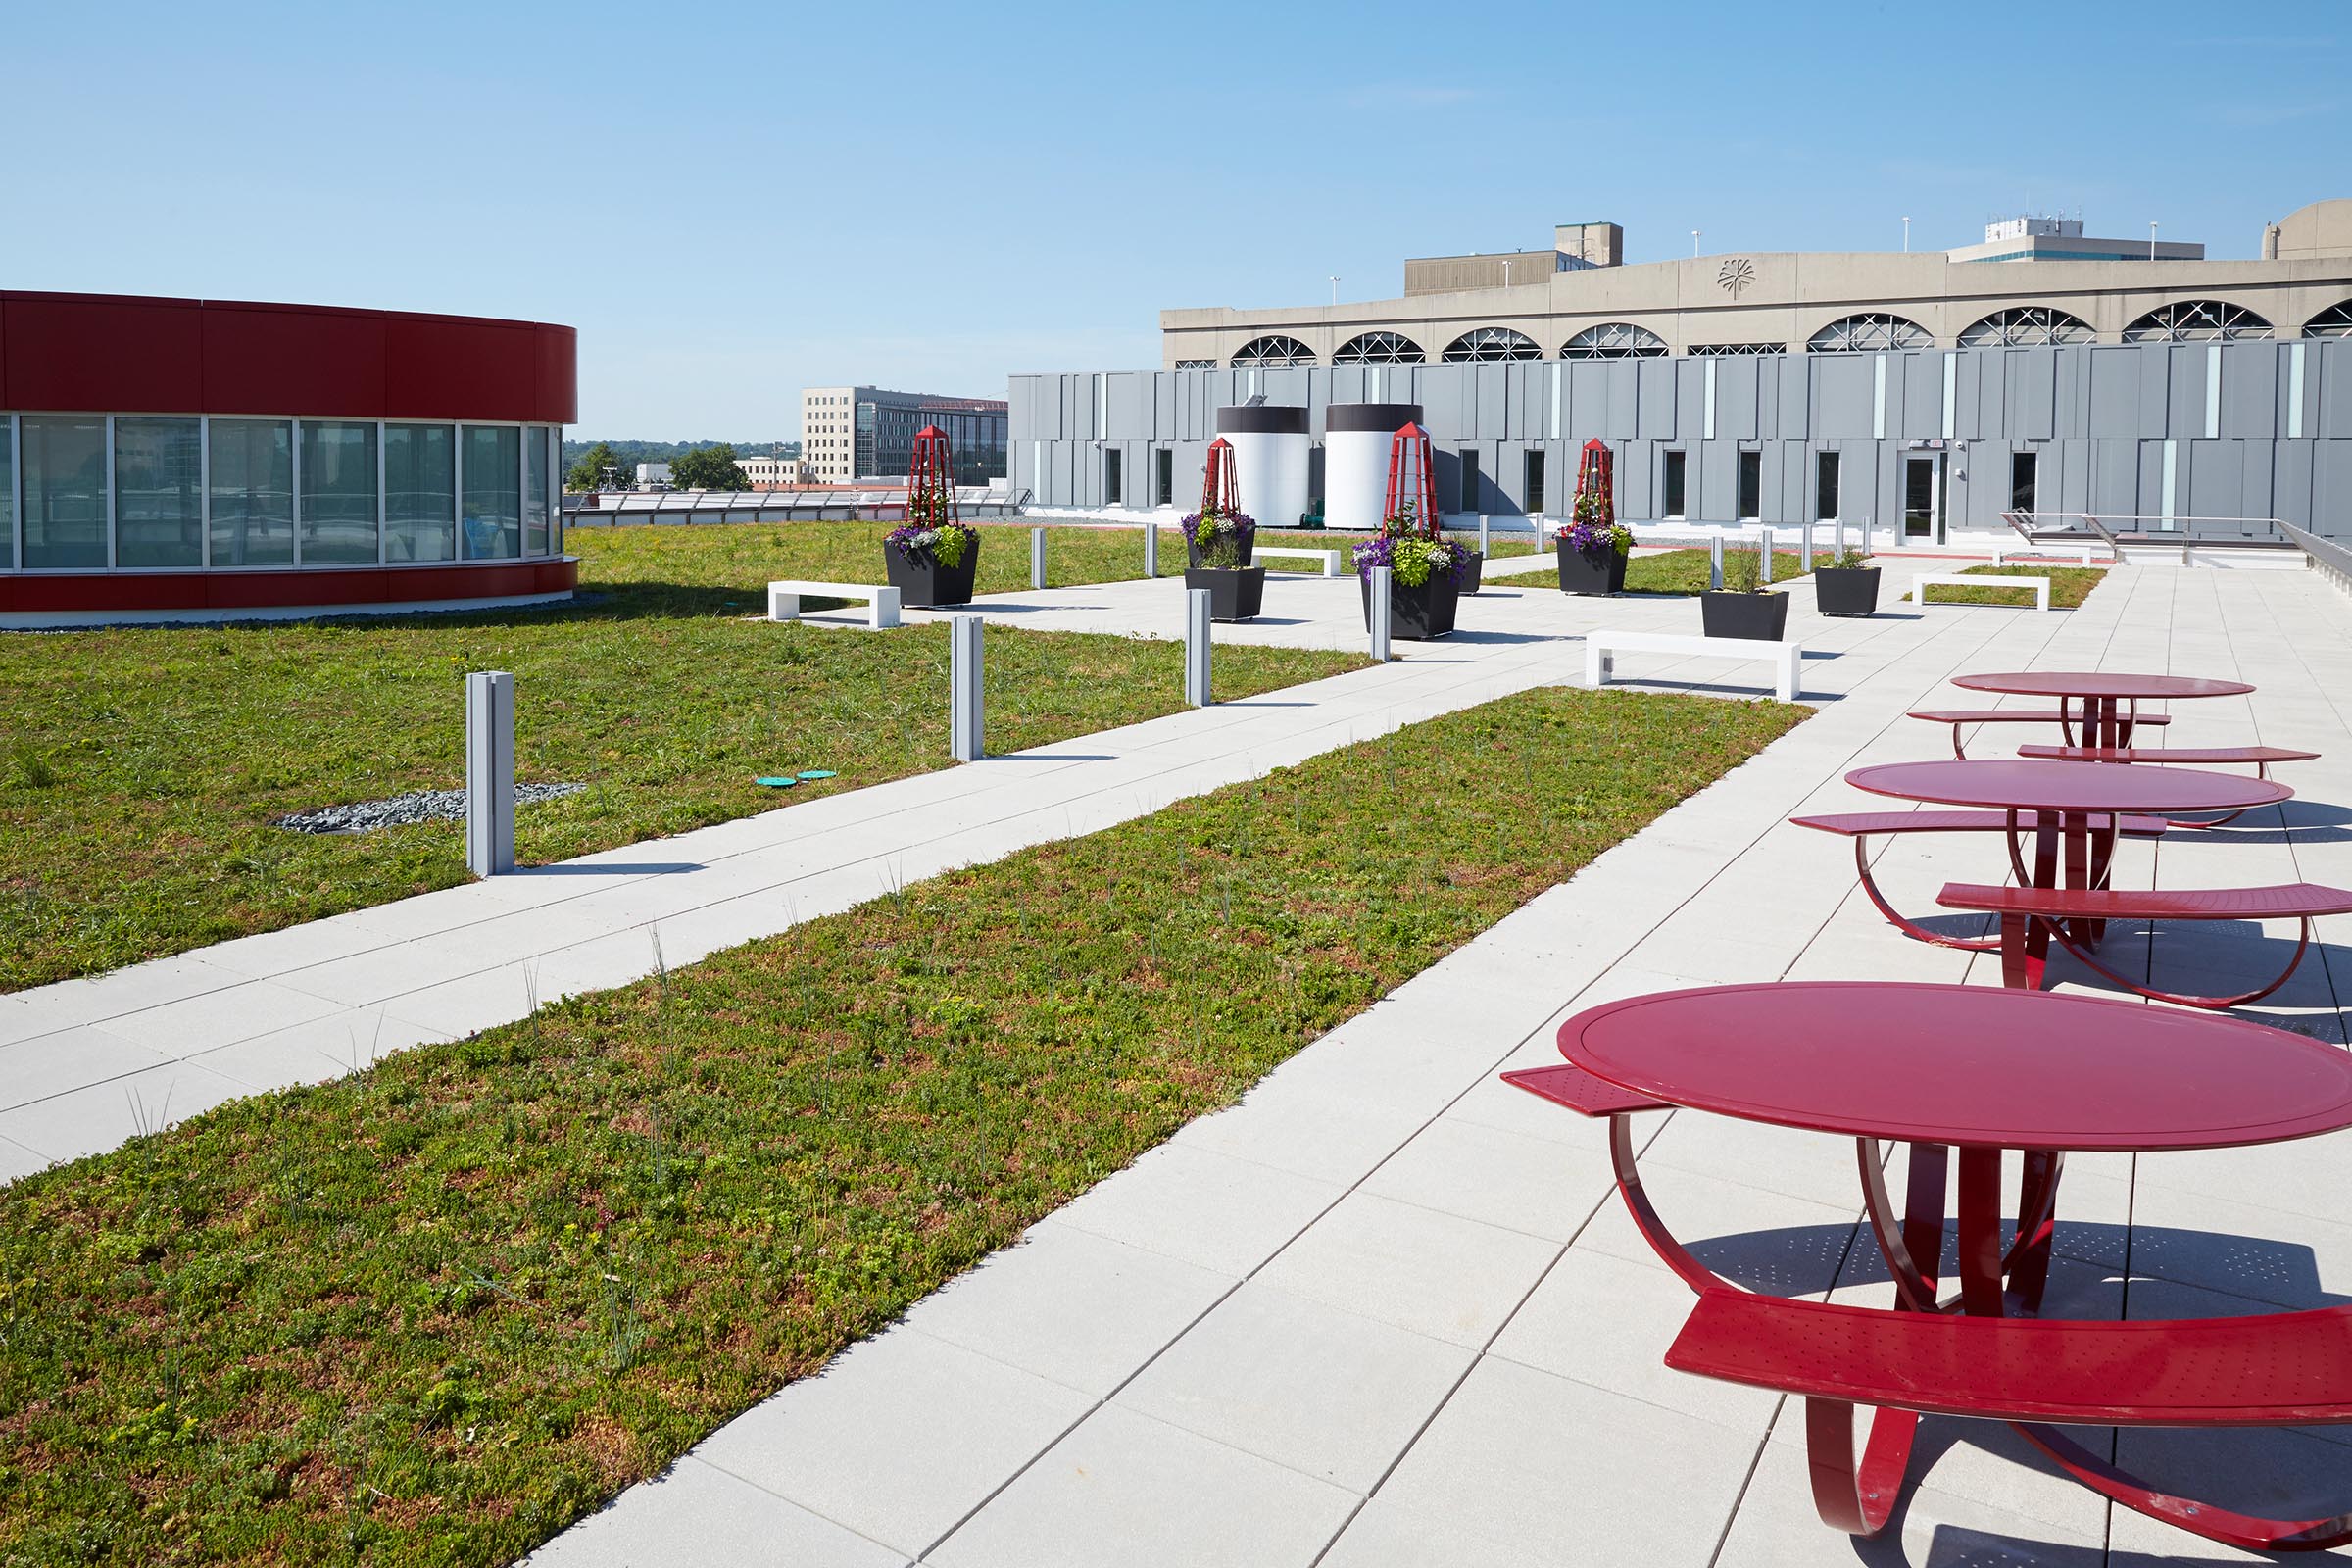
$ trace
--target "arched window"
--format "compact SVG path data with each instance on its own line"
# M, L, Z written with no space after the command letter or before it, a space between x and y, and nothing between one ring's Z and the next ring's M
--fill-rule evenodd
M1537 360L1542 358L1541 348L1534 340L1515 330L1499 327L1489 327L1475 330L1456 339L1447 347L1443 356L1445 363L1481 363Z
M2339 337L2352 336L2352 300L2345 300L2316 315L2304 325L2304 335L2308 337Z
M1316 363L1314 353L1299 340L1286 335L1276 334L1253 339L1235 352L1230 363L1234 368L1312 365Z
M2187 342L2269 338L2273 332L2270 321L2241 307L2224 301L2196 300L2178 302L2147 313L2125 329L2122 338L2127 342Z
M2093 342L2096 334L2085 322L2063 311L2047 307L2011 307L1997 312L1972 324L1959 335L1958 342L1963 347L2008 346L2042 346Z
M1693 345L1687 352L1694 357L1760 357L1787 353L1787 344L1753 342Z
M1932 339L1926 330L1908 318L1882 313L1868 313L1846 317L1820 329L1808 340L1807 349L1813 353L1873 352L1930 347Z
M1664 340L1649 330L1630 323L1606 322L1585 328L1570 338L1560 351L1561 359L1592 359L1664 356L1668 351Z
M1421 348L1409 338L1394 331L1371 331L1359 335L1343 344L1334 354L1333 365L1381 365L1425 363L1426 356Z

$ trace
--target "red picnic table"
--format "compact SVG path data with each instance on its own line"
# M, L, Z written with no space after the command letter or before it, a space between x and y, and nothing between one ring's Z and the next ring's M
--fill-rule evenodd
M1722 986L1645 996L1592 1008L1566 1021L1556 1039L1567 1065L1503 1073L1505 1080L1588 1115L1607 1115L1618 1188L1636 1224L1665 1263L1702 1298L1668 1363L1712 1376L1808 1395L1807 1436L1818 1506L1827 1521L1862 1535L1877 1531L1899 1494L1920 1410L2006 1419L2070 1474L2113 1499L2215 1538L2266 1549L2352 1540L2352 1520L2263 1520L2155 1493L2043 1424L2254 1425L2352 1419L2352 1309L2187 1323L2037 1322L2065 1152L2202 1150L2279 1142L2352 1127L2352 1054L2267 1025L2120 1002L1964 986L1856 982ZM1631 1116L1674 1106L1854 1139L1866 1215L1896 1287L1892 1312L1753 1297L1714 1273L1664 1228L1637 1171ZM1958 1295L1938 1299L1947 1152L1957 1150ZM1905 1208L1898 1218L1886 1189L1882 1144L1910 1145ZM2006 1150L2024 1159L2015 1230L2004 1232L2001 1160ZM1851 1404L1877 1405L1866 1450L1854 1453Z
M2250 694L2255 687L2234 680L2122 672L2047 671L2015 671L1956 676L1951 683L1962 688L2005 694L2059 698L2062 728L2070 745L2076 744L2075 729L2081 725L2082 746L2128 747L2139 718L2138 702L2145 700L2198 699Z
M2290 799L2294 791L2278 781L2132 763L1983 760L1879 764L1848 772L1846 782L1867 792L1936 804L2004 811L2012 871L2020 888L2087 890L2106 887L2116 840L2127 816L2169 817L2183 812L2241 809ZM2046 965L2048 927L2034 921L2022 951L2023 984L2038 988ZM1998 942L1958 941L1923 933L1893 911L1873 886L1870 896L1901 927L1952 946L1997 948ZM2071 920L2068 933L2084 948L2094 947L2103 933L2103 920ZM2035 841L2032 867L2026 863L2019 834L2030 826Z

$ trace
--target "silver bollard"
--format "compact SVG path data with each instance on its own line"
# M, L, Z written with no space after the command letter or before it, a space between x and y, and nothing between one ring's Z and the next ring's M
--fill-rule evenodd
M1031 530L1031 586L1033 590L1042 591L1047 587L1047 530L1044 526L1033 526Z
M1803 526L1800 554L1800 573L1809 575L1814 569L1813 560L1814 552L1814 525L1810 521Z
M1374 566L1367 573L1368 593L1369 654L1375 662L1385 663L1391 660L1391 567Z
M1186 696L1189 705L1196 708L1211 707L1210 657L1212 629L1211 593L1207 588L1187 590L1186 647L1185 651Z
M1846 553L1845 540L1845 521L1840 515L1834 523L1834 550L1836 558L1841 562Z
M952 756L958 761L977 761L985 756L983 730L983 618L977 615L957 615L950 618L952 662Z
M1710 558L1710 571L1709 584L1710 590L1721 591L1724 585L1724 547L1722 535L1718 532L1711 537L1709 542Z
M470 672L466 678L466 862L473 875L485 877L512 872L514 867L514 676L509 672Z
M1490 555L1490 516L1482 513L1478 515L1479 533L1479 550L1482 556Z
M1159 575L1157 561L1159 527L1155 520L1147 524L1144 531L1144 575L1147 579L1155 578Z
M1764 527L1761 532L1761 546L1759 554L1759 584L1769 584L1773 581L1774 558L1774 530Z

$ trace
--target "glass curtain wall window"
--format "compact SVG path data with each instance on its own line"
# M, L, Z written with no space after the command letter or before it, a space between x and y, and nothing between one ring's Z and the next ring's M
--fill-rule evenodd
M102 416L27 416L21 417L24 563L25 569L105 568L107 564L106 421Z
M561 502L561 487L559 482L556 487L551 520L550 553L559 556L564 552L564 519ZM561 427L549 427L543 432L550 457L551 472L560 476L563 467Z
M548 554L550 535L550 472L546 430L534 427L524 430L523 551L527 555L542 556Z
M463 426L463 522L461 538L465 560L519 558L521 544L520 431L514 427Z
M305 565L373 564L378 560L376 427L372 422L305 420L301 425L301 556Z
M385 528L386 560L397 563L451 561L456 557L456 478L454 427L448 425L387 423L384 433L386 506Z
M0 414L0 567L13 569L16 565L15 476L13 419Z
M194 567L203 565L201 422L194 418L120 416L115 420L115 470L116 564L121 567Z
M218 567L293 564L294 558L293 432L287 420L215 419L209 422L211 535L211 565Z

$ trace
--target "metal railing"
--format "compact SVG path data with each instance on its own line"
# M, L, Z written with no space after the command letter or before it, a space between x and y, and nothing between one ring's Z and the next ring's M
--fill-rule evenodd
M596 526L808 520L896 520L904 515L907 491L903 485L862 489L784 490L733 492L641 492L566 493L563 508L566 526ZM994 485L957 487L958 511L970 518L1021 515L1031 492L1025 488L1003 488Z
M2310 567L2327 575L2339 589L2352 595L2352 548L2340 542L2320 537L2302 528L2281 521L2279 525L2286 538L2304 553Z

